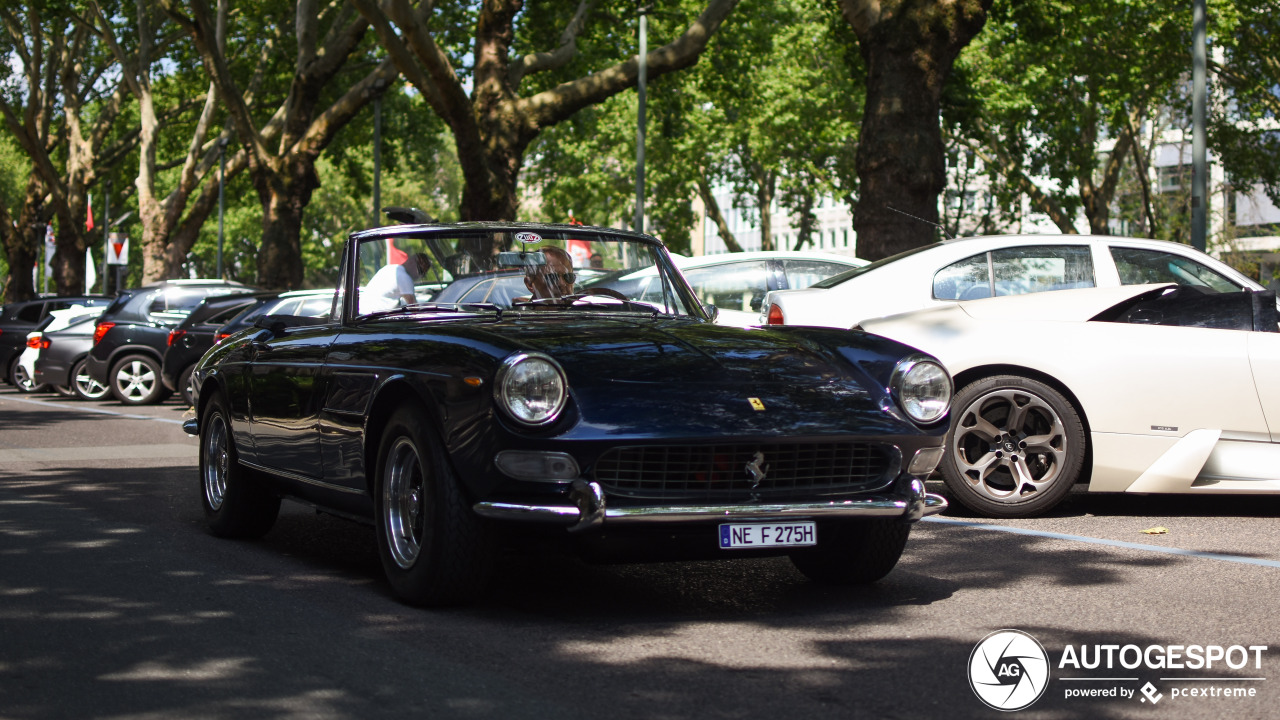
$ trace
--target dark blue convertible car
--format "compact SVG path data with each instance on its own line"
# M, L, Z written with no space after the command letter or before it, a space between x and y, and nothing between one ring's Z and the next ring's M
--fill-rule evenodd
M926 493L923 481L941 457L952 381L937 360L899 343L859 332L814 328L741 329L713 324L715 308L701 304L657 238L582 225L480 224L395 226L356 234L347 243L332 312L323 318L269 315L210 350L193 372L197 416L185 428L200 437L200 493L212 533L228 537L258 537L272 528L283 496L375 525L379 556L394 592L408 603L434 605L466 601L483 592L505 545L535 537L568 544L591 557L722 558L786 554L805 575L820 582L859 583L879 580L896 565L914 521L945 508L943 498ZM484 303L432 302L455 277L520 272L527 294ZM630 273L654 273L662 280L639 298L622 292ZM616 280L582 286L583 269Z

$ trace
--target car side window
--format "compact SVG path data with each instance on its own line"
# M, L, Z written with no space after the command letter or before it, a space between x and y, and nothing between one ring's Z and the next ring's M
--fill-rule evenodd
M787 283L787 287L792 289L807 288L820 281L849 269L849 265L833 262L813 260L784 259L782 263Z
M1073 245L1035 246L1008 248L991 251L993 284L996 296L1016 295L1069 289L1095 287L1095 282L1091 251L1088 246Z
M1111 246L1110 250L1117 267L1121 283L1125 285L1167 283L1207 288L1217 292L1236 292L1244 289L1212 269L1189 258L1156 250Z
M701 302L713 304L722 309L758 312L768 288L767 279L769 270L767 261L749 261L683 271Z
M990 281L988 259L988 253L982 253L964 259L943 268L935 274L933 282L933 298L941 300L966 300L990 297Z
M15 319L21 322L34 324L41 319L44 304L36 302L20 308L16 314Z

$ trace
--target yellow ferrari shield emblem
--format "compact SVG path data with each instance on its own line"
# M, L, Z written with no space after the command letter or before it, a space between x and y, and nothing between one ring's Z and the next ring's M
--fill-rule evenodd
M748 400L752 408L757 411L761 411L765 410L765 406L763 402L758 398L754 397L750 397Z

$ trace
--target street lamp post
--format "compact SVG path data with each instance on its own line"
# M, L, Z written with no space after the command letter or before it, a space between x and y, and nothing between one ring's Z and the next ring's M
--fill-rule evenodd
M103 251L102 274L102 295L108 294L108 279L109 274L108 253L110 238L109 209L110 187L110 179L108 176L105 180L106 211L107 217L104 218L103 229L104 242Z
M218 232L216 262L216 277L220 279L224 277L223 267L224 222L225 206L225 150L228 143L228 138L222 138L218 140L219 158L219 199L218 222Z
M381 147L382 119L381 96L374 98L374 137L373 160L374 164L373 181L373 190L372 227L378 227L382 224L380 220L380 202Z
M640 10L639 23L638 88L637 145L636 190L635 231L644 232L645 186L644 172L646 89L647 61L647 18L648 6L642 6Z
M1206 76L1207 69L1206 30L1206 0L1193 0L1193 74L1192 78L1193 106L1192 177L1191 212L1191 245L1202 251L1206 250L1207 228L1207 142L1206 131L1207 99Z

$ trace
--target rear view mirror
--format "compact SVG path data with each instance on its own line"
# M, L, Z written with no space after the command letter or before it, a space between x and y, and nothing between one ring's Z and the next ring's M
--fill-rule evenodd
M511 251L498 252L498 263L499 267L508 268L516 268L533 267L546 265L546 258L544 253L540 251L521 252Z

